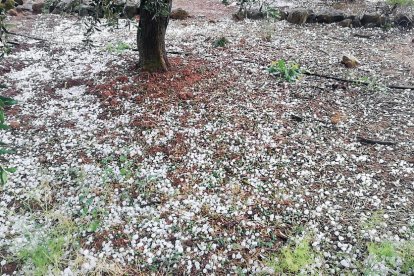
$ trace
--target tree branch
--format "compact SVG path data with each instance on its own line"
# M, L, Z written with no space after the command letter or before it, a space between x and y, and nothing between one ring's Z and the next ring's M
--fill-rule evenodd
M323 78L336 80L349 83L354 83L368 86L370 83L365 81L346 79L344 78L327 75L305 71L303 74L311 76L314 76ZM414 90L414 86L396 85L385 85L385 87L393 89L400 89L405 90L407 89Z

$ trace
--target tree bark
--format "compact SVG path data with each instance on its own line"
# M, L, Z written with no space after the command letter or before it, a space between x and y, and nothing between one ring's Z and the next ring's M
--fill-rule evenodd
M165 35L169 20L169 15L171 11L172 4L172 0L142 0L140 7L140 18L137 36L137 41L139 53L139 63L141 70L150 72L161 71L168 71L170 66L167 56L165 42ZM166 4L163 11L156 11L153 4L157 1Z

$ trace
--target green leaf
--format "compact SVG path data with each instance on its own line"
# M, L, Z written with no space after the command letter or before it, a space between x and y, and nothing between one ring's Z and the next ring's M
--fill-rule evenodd
M4 103L4 105L10 105L17 104L17 101L11 98L7 97L0 96L0 101Z
M10 173L15 173L17 170L17 168L13 167L11 168L5 168L4 170Z
M0 128L1 130L5 130L9 129L9 126L5 125L0 123Z
M88 230L88 232L96 232L96 231L99 227L100 226L100 222L99 220L95 220L89 225Z
M12 154L15 152L13 150L9 150L0 148L0 155L7 154Z
M88 207L89 206L93 203L94 198L90 197L92 198L88 198L85 203Z
M7 173L2 167L0 170L0 181L1 185L5 185L7 183L8 177Z

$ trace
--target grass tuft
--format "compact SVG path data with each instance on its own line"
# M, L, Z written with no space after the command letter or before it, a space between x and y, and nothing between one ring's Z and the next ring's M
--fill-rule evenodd
M309 239L304 239L296 245L288 245L283 248L278 255L272 256L266 263L266 265L274 270L274 272L283 273L298 273L307 266L313 263L315 258L315 255L309 243Z

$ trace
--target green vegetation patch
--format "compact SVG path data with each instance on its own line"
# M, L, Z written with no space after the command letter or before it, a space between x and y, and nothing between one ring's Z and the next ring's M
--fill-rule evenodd
M126 50L127 50L131 49L130 45L124 42L120 41L119 41L114 44L111 43L106 46L106 49L108 52L121 53Z
M60 223L55 227L45 236L33 245L28 245L22 248L17 254L18 260L26 266L32 267L30 270L33 275L39 276L44 275L56 275L64 268L67 263L69 257L67 254L69 247L79 244L73 239L72 235L76 229L74 223L62 217Z
M283 247L279 254L270 257L266 263L266 265L274 270L274 272L281 273L293 273L297 274L315 261L315 254L310 245L309 240L305 238L305 239L294 245L287 245Z
M385 268L388 271L397 271L405 275L413 275L414 271L414 241L397 242L387 241L382 242L378 242L376 243L372 242L367 245L367 250L369 255L365 261L365 267L364 275L378 275L378 273L382 273ZM383 265L376 265L381 264Z
M275 75L289 82L293 82L297 81L302 74L302 72L299 64L291 62L286 62L286 61L282 59L277 61L272 62L268 68L268 72L271 74Z

